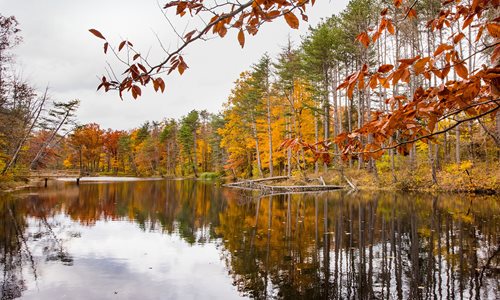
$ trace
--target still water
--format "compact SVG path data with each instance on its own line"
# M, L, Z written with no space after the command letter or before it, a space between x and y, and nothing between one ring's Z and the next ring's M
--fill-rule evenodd
M0 195L0 247L1 299L238 299L243 298L274 299L500 299L500 256L499 252L500 198L454 195L331 192L316 194L282 195L260 197L217 186L213 183L162 180L129 182L83 183L78 187L71 183L61 182L48 188L15 194Z

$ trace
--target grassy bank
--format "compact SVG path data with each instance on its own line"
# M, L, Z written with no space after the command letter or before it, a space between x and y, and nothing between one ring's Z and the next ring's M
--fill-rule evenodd
M436 171L437 184L433 182L431 169L427 166L423 165L413 168L405 168L398 170L393 173L384 166L377 168L377 172L370 172L365 169L358 170L355 168L343 170L343 174L360 189L367 190L435 191L438 192L460 192L483 193L500 193L500 164L496 162L492 164L482 162L473 164L469 161L465 161L460 164L449 164ZM307 173L307 181L296 173L291 179L278 183L281 185L293 185L316 184L320 183L319 177L322 177L326 184L337 185L348 185L346 181L342 176L342 171L338 170L330 170L316 174L312 173Z

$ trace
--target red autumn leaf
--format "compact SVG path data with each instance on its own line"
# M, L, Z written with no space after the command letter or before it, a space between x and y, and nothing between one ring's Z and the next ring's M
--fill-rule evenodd
M89 29L90 32L95 36L101 39L104 39L105 41L105 38L98 30L94 29Z
M395 67L391 64L386 64L384 65L383 65L379 67L377 72L382 73L386 73L392 70Z
M299 21L297 17L290 11L288 11L288 12L284 14L285 19L287 23L290 27L294 29L298 29L299 25Z
M194 35L195 32L196 34L196 30L193 30L191 31L184 36L184 39L185 37L186 41L190 41L191 40L193 35Z
M133 85L131 91L132 91L132 95L134 99L137 99L138 96L141 96L141 92L142 94L140 87L136 85Z
M183 61L181 61L178 66L178 70L180 74L181 76L188 67L187 64Z
M162 91L160 92L164 92L165 88L165 84L162 78L157 78L156 81L159 86L159 89Z
M121 51L126 44L126 41L123 41L119 44L118 51Z
M104 52L106 55L109 46L108 42L104 43Z
M153 87L156 93L158 91L159 87L159 85L157 81L155 80L153 80Z
M241 47L243 48L245 43L245 36L243 30L240 30L238 34L238 41Z

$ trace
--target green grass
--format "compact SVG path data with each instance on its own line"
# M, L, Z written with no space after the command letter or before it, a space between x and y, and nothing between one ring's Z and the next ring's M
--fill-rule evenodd
M203 180L215 180L220 178L221 176L221 174L214 172L205 172L200 174L199 178Z

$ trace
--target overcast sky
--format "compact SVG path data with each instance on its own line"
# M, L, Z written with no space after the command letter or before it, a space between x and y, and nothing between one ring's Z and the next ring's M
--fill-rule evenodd
M162 94L147 92L137 101L127 97L122 102L116 93L95 92L98 82L97 76L102 75L107 62L114 63L113 57L103 55L102 42L87 31L91 28L99 29L109 40L116 42L126 38L144 53L151 51L151 57L158 57L160 53L155 33L159 36L166 47L175 48L177 40L158 6L157 0L95 0L79 1L57 0L0 0L0 13L6 16L14 15L20 23L23 42L15 52L23 76L41 90L49 84L51 97L60 100L81 99L78 118L81 123L97 122L102 128L129 129L138 126L147 120L161 120L165 118L178 118L194 109L206 109L211 112L218 112L229 94L234 82L242 71L246 70L266 52L274 57L286 43L289 36L297 45L309 26L315 25L323 18L339 12L345 8L347 0L318 0L308 14L310 23L301 23L299 30L290 29L283 19L262 25L260 33L253 37L247 37L245 48L241 49L236 38L236 32L229 32L226 37L193 44L183 52L189 68L182 77L175 75L166 77L166 92ZM172 16L174 26L183 30L187 24L188 19L182 19ZM190 26L196 25L191 21Z

